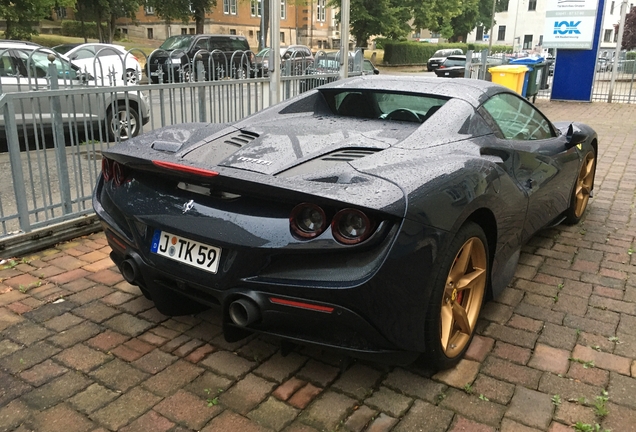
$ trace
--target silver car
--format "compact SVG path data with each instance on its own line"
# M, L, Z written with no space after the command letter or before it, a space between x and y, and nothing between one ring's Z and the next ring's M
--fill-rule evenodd
M100 139L100 133L111 140L125 140L139 134L141 127L149 121L149 105L146 95L140 91L106 91L90 74L82 73L79 68L53 51L33 43L10 41L0 41L0 93L29 93L32 97L15 99L16 120L19 134L30 134L53 129L53 100L60 100L60 113L65 130L90 130L93 139ZM55 99L50 95L38 96L38 91L52 90L51 86L56 81L59 89L85 89ZM5 123L4 118L0 118L0 132L4 137ZM50 75L51 65L55 66L56 80Z

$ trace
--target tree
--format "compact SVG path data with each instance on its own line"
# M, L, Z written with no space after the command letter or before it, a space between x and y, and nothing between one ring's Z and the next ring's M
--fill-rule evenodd
M456 41L462 40L466 42L467 34L477 27L482 26L485 32L489 32L492 19L492 9L493 5L492 0L463 0L462 5L462 13L452 18L451 19L451 26L453 30L453 34L449 40ZM504 2L499 1L496 5L496 12L507 10L508 1Z
M452 19L462 13L462 8L465 2L462 0L412 0L411 2L413 11L414 25L417 28L424 28L433 32L437 32L446 38L451 38L454 33Z
M626 50L630 50L636 47L636 8L632 8L626 15L626 18L624 28L624 33L622 41L622 49ZM618 34L618 25L615 25L615 30Z
M408 22L411 15L408 5L404 5L405 2L398 0L351 0L350 5L350 32L359 47L366 47L368 39L372 36L377 35L382 35L393 38L398 38L406 36L411 28ZM329 5L333 7L340 7L340 0L330 0ZM340 22L340 11L336 15L336 19Z
M135 14L140 6L144 4L144 0L76 0L76 9L81 16L81 20L91 19L98 23L97 31L100 41L106 43L112 43L116 29L116 21L120 18L129 18L135 21ZM106 23L106 32L103 31L102 23Z
M162 18L168 22L179 21L186 23L192 20L195 20L196 33L200 34L204 33L205 14L213 10L216 5L216 0L148 0L147 4L154 7L156 15Z
M34 22L38 22L50 15L54 7L60 7L73 6L74 0L20 0L19 3L14 0L0 0L0 17L4 18L6 22L5 38L17 40L30 40L32 35L37 34L37 30L32 27Z

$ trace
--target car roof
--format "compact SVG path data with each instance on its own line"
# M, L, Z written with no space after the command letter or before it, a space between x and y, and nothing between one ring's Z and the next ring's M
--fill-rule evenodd
M2 39L0 42L0 49L26 49L33 50L39 48L44 48L40 45L32 42L24 41L19 41Z
M392 91L408 93L417 93L437 95L444 97L460 99L469 103L476 108L488 98L496 93L513 93L511 90L496 84L487 81L464 78L457 78L450 80L441 80L435 77L430 77L410 75L397 76L383 75L366 75L337 81L321 86L320 89L354 90L358 89L362 90L366 89L378 91Z

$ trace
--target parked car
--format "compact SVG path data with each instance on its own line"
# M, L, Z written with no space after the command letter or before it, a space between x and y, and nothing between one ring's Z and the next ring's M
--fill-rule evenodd
M466 64L466 55L453 55L447 57L438 67L435 71L436 76L440 77L451 78L457 78L464 77ZM473 60L474 64L480 60L474 56Z
M136 85L142 72L138 58L131 54L122 46L112 44L94 43L86 43L73 46L73 44L63 44L52 48L62 54L74 64L90 74L103 85ZM114 71L115 80L112 82L111 75Z
M537 108L507 88L481 80L457 79L441 85L436 78L405 76L361 76L328 84L231 124L186 124L167 127L103 151L102 173L94 190L93 206L104 227L112 257L126 281L139 287L165 315L190 314L208 307L220 307L226 341L236 341L256 331L288 340L404 364L421 355L434 369L456 365L469 347L484 299L501 293L512 280L522 247L540 229L563 221L574 225L583 217L594 183L598 138L593 129L580 123L551 123Z
M427 70L430 72L436 70L444 61L448 56L455 55L462 55L465 53L460 49L441 49L436 51L433 55L427 62Z
M3 93L33 92L33 102L15 104L18 133L34 134L41 129L51 129L53 120L52 105L49 97L38 98L37 90L50 90L49 66L52 62L56 68L59 88L99 87L101 83L88 74L82 72L80 68L51 50L32 43L9 41L0 43L0 81ZM149 110L147 98L142 92L131 91L127 92L92 94L86 97L79 94L69 97L60 97L62 119L67 130L73 127L81 128L85 126L106 125L106 133L112 140L119 139L125 140L138 134L142 124L149 122ZM0 116L0 132L4 135L5 119Z
M613 68L613 64L612 59L602 58L604 57L599 57L597 62L596 71L599 72L611 72Z
M287 70L287 62L289 62L289 71L290 75L302 75L308 68L313 67L314 57L309 47L302 45L290 45L292 46L280 47L281 70L284 74ZM269 76L269 64L270 48L264 48L255 55L255 64L258 76Z
M232 35L183 35L171 36L156 50L152 52L147 61L149 66L151 83L159 83L159 73L163 72L163 82L192 81L196 76L193 66L193 60L195 64L199 59L194 59L195 55L200 52L205 71L205 80L227 78L225 77L240 78L255 74L255 58L245 37Z

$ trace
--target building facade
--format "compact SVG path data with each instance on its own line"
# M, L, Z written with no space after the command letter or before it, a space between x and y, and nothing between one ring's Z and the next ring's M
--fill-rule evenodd
M513 46L515 52L525 51L530 52L543 52L543 35L545 24L546 0L509 0L505 11L500 12L495 14L495 25L490 34L484 32L483 27L479 27L469 34L467 40L469 42L488 43L491 36L493 45L502 45ZM606 57L612 57L616 47L617 33L614 27L620 20L620 10L621 0L606 0L603 16L603 28L601 32L599 51L599 56ZM628 6L633 8L633 3Z
M281 0L280 41L282 45L301 44L309 46L313 49L335 49L340 47L340 29L335 20L335 10L327 5L327 0L314 0L304 5L286 0ZM215 8L211 13L207 13L204 25L204 33L241 35L246 37L253 50L257 49L261 35L262 0L218 0ZM185 24L181 22L167 22L157 15L153 7L141 7L136 15L136 20L122 19L118 21L118 27L123 33L132 37L154 39L162 41L173 35L196 33L194 20Z

